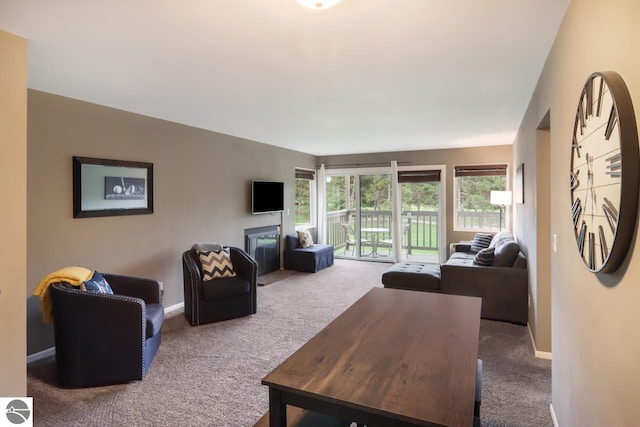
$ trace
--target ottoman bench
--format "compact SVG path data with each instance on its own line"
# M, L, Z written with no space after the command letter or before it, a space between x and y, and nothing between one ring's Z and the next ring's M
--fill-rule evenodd
M334 262L334 247L331 245L326 245L314 244L313 246L306 248L299 247L299 240L297 235L287 235L285 238L286 248L283 255L284 269L313 273L328 267L333 266Z
M432 292L440 292L440 266L431 264L398 263L382 274L382 282L385 288L425 291Z

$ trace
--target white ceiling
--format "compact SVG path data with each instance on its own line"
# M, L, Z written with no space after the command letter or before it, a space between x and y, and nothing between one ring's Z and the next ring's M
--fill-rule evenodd
M28 87L40 90L317 155L448 148L512 143L550 48L570 0L345 0L330 10L307 10L293 0L58 0L0 0L0 29L28 38Z

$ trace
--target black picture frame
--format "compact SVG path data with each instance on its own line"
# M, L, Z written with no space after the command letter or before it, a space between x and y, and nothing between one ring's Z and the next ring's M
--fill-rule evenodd
M79 218L147 214L153 213L153 164L145 162L105 159L73 156L72 160L73 180L73 218Z
M524 163L522 163L516 170L515 184L514 189L514 194L515 202L523 205L525 201L524 196Z

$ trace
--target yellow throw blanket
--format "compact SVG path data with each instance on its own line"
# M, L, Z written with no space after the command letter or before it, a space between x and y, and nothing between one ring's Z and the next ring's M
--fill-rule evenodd
M32 293L40 298L40 307L42 314L44 323L53 324L53 320L51 300L49 290L49 285L58 282L65 282L75 286L80 286L85 281L91 278L93 274L93 271L82 267L66 267L51 273L41 280Z

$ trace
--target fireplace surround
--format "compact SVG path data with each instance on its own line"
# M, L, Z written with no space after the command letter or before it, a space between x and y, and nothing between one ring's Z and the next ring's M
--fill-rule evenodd
M280 225L272 225L246 229L244 230L245 242L245 250L251 257L257 261L258 265L258 275L263 275L269 272L280 269Z

